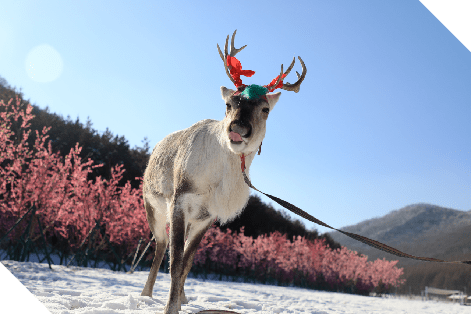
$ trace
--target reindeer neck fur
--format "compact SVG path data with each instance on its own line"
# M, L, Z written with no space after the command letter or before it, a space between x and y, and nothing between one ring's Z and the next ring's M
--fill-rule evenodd
M249 195L249 189L244 182L241 172L239 155L230 149L228 139L224 132L225 126L224 121L208 120L198 122L189 128L171 134L158 143L154 149L144 176L144 195L147 201L155 204L154 208L158 208L156 200L152 201L155 196L165 198L167 203L172 202L175 195L184 185L187 189L184 201L189 209L189 220L193 215L198 216L197 212L192 213L191 208L203 207L211 217L217 218L223 223L236 217L245 206ZM246 159L246 172L249 176L249 169L255 154L250 154Z
M195 136L192 136L191 152L188 152L188 158L185 163L187 176L195 188L195 194L200 196L205 195L203 205L211 216L219 219L222 224L236 217L246 205L250 192L243 179L240 166L240 155L230 149L227 137L225 130L226 126L225 121L203 120L194 125L194 132ZM249 174L249 170L255 154L250 154L246 160L246 173Z

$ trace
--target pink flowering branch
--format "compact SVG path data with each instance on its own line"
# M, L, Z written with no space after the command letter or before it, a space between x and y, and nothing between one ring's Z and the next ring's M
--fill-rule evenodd
M5 105L2 100L0 105L4 111L0 113L0 180L0 233L6 230L34 204L37 208L36 212L44 225L49 227L46 232L49 237L55 236L65 240L70 249L76 248L87 236L98 219L105 230L105 234L113 245L120 247L123 254L128 254L135 250L135 245L141 237L149 242L150 232L146 220L142 197L142 179L140 189L132 189L129 181L123 188L118 185L125 170L121 165L113 167L110 181L99 177L92 181L86 180L93 168L102 167L91 160L83 161L80 156L81 147L77 144L64 159L57 153L53 152L47 134L49 127L35 134L34 144L30 145L28 140L31 138L30 121L34 118L30 104L25 108L17 97L15 104L12 99ZM14 239L20 235L22 228L18 228L10 236ZM100 232L97 236L97 242L102 240ZM15 128L20 130L15 133Z

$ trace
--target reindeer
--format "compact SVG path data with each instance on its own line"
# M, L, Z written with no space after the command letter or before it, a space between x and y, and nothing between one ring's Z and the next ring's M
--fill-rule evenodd
M284 74L282 64L280 75L269 84L264 86L255 85L245 86L240 79L240 75L252 76L255 72L242 69L240 63L234 56L247 46L237 49L234 46L235 31L232 36L230 53L228 55L228 34L223 55L218 45L218 50L228 76L238 90L234 90L221 86L221 93L226 105L226 117L220 121L205 119L188 128L168 135L154 147L144 175L143 194L148 223L156 242L155 254L147 281L141 295L152 297L153 288L160 265L168 244L170 242L170 268L171 282L168 300L163 313L177 314L183 304L188 303L184 290L184 284L191 267L196 250L205 233L217 218L223 224L237 217L246 205L249 197L249 188L244 181L241 171L241 159L247 175L256 151L260 148L266 132L266 121L282 93L268 93L277 88L297 92L306 74L306 68L302 59L298 57L303 69L301 76L297 71L298 80L295 84L283 83L283 79L291 70L295 63L295 58ZM170 228L168 237L165 229L168 222Z

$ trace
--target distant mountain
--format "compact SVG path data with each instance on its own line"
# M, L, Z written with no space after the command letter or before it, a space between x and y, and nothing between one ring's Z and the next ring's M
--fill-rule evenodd
M401 250L409 254L447 259L447 254L459 255L471 253L471 211L463 211L427 204L420 203L412 205L393 211L385 216L364 221L352 226L342 228L342 230L362 235L381 242ZM370 247L355 240L345 236L338 232L330 232L332 239L346 247L369 256L370 260L381 258L400 260L399 266L414 264L414 261L394 256Z
M414 204L392 212L382 217L364 221L352 226L341 228L343 230L359 234L384 243L412 255L426 257L432 257L450 261L457 260L471 260L471 211L463 211L426 204ZM330 235L333 240L350 249L368 256L368 260L372 261L377 259L398 260L397 266L404 269L403 277L407 282L396 291L401 294L411 294L419 295L426 286L471 292L471 265L426 262L398 257L370 247L343 235L338 232L331 232Z

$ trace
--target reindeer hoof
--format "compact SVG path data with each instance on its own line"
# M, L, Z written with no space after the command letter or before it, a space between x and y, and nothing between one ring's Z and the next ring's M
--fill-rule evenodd
M170 308L166 306L164 310L163 314L178 314L179 310L182 310L180 309L182 308L178 309L174 307L173 306L171 310Z
M185 293L183 290L180 297L181 303L182 304L188 304L189 301L188 300L186 297Z

